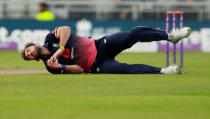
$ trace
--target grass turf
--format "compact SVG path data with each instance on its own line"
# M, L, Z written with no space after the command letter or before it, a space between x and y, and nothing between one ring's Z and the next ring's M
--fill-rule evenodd
M186 52L184 62L185 69L183 70L183 74L179 75L122 75L104 74L61 75L42 74L40 75L0 75L0 119L70 119L68 118L77 119L126 119L130 118L135 119L183 119L187 118L194 119L210 119L210 65L209 61L210 57L209 53L191 52ZM162 52L158 53L123 53L116 58L122 62L133 63L141 63L150 64L156 66L164 66L165 62L165 54ZM0 52L1 57L0 60L2 63L0 66L2 68L11 67L9 68L28 67L36 68L42 66L43 67L42 63L30 62L25 62L20 59L18 53L13 51L6 51L4 52Z

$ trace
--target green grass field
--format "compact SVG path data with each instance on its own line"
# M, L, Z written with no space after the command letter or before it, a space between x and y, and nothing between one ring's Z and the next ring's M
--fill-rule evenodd
M0 119L210 119L210 53L190 52L186 52L184 59L184 69L182 75L129 75L93 74L71 75L32 74L0 75ZM159 53L123 53L116 58L122 62L133 63L143 63L161 67L165 66L165 55L164 51ZM0 51L0 61L1 63L0 68L34 68L43 67L42 63L30 62L26 62L22 61L17 52L11 51Z

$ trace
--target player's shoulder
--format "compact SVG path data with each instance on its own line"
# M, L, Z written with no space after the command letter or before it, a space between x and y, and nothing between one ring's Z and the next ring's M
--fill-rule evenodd
M57 30L57 29L60 27L55 27L55 29L46 35L46 39L58 39L56 38Z
M46 35L46 39L52 38L56 38L54 33L51 32Z
M47 34L45 38L45 42L48 42L53 41L57 39L53 33L51 32Z

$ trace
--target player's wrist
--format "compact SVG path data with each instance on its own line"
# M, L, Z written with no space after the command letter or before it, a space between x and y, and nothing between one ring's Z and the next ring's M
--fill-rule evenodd
M65 47L61 45L59 47L63 52L65 49Z
M59 48L56 53L58 54L56 55L60 55L63 51L63 49L61 48Z
M66 65L62 64L61 67L62 70L65 70L66 69Z
M57 65L57 69L62 69L62 64L58 64L60 65Z

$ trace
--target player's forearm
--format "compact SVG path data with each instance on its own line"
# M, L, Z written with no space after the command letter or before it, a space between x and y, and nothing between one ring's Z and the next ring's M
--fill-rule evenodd
M78 65L65 65L66 67L65 71L64 69L64 74L80 74L84 72L84 69Z
M56 36L59 40L60 38L60 43L59 44L64 47L65 47L66 44L68 39L69 39L71 32L71 28L67 26L62 26L64 27L59 27L57 31L57 36Z

